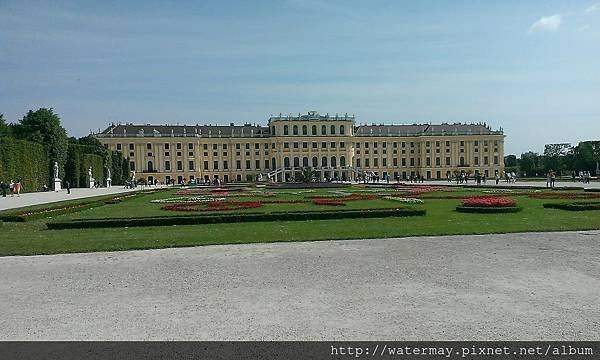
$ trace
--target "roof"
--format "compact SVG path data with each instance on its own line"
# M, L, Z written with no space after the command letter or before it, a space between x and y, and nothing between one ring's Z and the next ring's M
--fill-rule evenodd
M157 125L113 124L95 136L102 137L225 137L267 137L271 136L269 126L251 125L253 124L236 125L232 124L228 125ZM485 124L468 124L457 123L453 124L439 124L435 125L425 124L399 125L363 125L355 127L354 136L430 136L453 135L503 135L502 129L495 131Z
M504 133L501 131L494 131L488 126L484 124L468 124L457 123L453 124L440 124L436 125L424 124L400 125L366 125L358 126L355 131L355 136L426 136L449 135L499 135Z
M117 125L112 125L107 128L98 135L100 137L133 137L137 136L144 137L150 137L154 136L161 137L216 137L220 136L227 137L249 137L253 136L260 137L268 136L270 132L269 127L265 127L258 125L252 125L248 124L242 125L197 125L193 126L187 125L149 125L119 124Z

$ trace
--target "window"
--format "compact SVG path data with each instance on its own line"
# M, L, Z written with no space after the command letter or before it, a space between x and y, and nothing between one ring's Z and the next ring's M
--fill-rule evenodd
M415 166L415 163L414 158L410 158L410 166Z
M312 127L312 135L317 135L317 127L318 126L314 125Z
M345 147L345 142L340 142L340 148L344 149Z
M361 164L361 161L358 157L356 160L356 167L360 168Z
M474 159L474 165L477 165L475 166L479 165L479 157L475 156Z
M122 150L122 148L121 144L116 144L116 148L118 151Z
M335 126L333 125L331 125L330 130L330 135L335 135Z
M402 158L402 159L401 163L404 168L406 165L406 158Z
M489 158L488 156L484 156L484 165L488 165L489 163Z
M294 142L293 144L293 148L298 149L299 147L299 143L298 142Z
M237 150L241 149L241 144L237 143L238 144L234 144L236 145L236 149L239 149Z
M245 144L245 149L248 150L250 149L250 144L248 143Z
M387 158L383 158L382 161L382 166L385 166L383 167L387 166Z
M321 135L326 135L326 126L324 125L322 125L321 130Z
M194 144L192 143L188 143L188 150L193 150L194 148Z
M289 148L289 143L288 142L284 142L284 148L287 149Z
M134 150L134 144L129 144L129 150Z
M295 125L293 127L293 135L298 135L298 127L299 126Z
M264 169L269 169L269 160L267 159L268 160L264 160Z
M499 163L499 158L498 156L494 156L494 165L498 165Z
M318 161L317 157L313 157L312 160L312 166L316 168L317 166L318 168Z
M322 157L321 166L323 167L327 167L327 157Z
M284 160L284 168L289 168L290 166L290 161L288 157L285 157Z
M182 161L177 161L177 170L179 171L183 171L183 168Z
M436 157L436 162L435 160L436 166L441 166L441 159L438 157Z
M333 156L332 158L331 156L331 161L330 163L331 167L336 167L337 165L337 160L335 156Z
M244 165L246 165L246 169L251 169L251 162L250 160L246 160L246 164Z
M446 166L450 166L451 164L450 157L446 157Z
M317 148L317 142L312 142L312 148L315 149Z
M219 168L219 162L217 161L213 161L213 168L214 170L218 170Z
M298 157L294 157L293 162L295 168L296 166L296 168L300 166L300 161Z
M152 161L148 161L147 164L147 171L149 172L153 172L154 170L153 166L153 162Z
M345 158L346 157L342 156L340 158L340 166L342 166L342 167L346 166L346 163Z
M303 125L302 128L302 135L308 135L308 130L306 125Z
M289 129L288 125L284 125L284 135L289 135Z
M228 162L229 161L225 160L223 162L223 169L226 170L228 169Z
M302 148L305 149L309 148L308 147L308 142L303 142L302 144Z
M179 150L183 149L182 148L182 144L181 143L177 143L176 145L176 149ZM207 146L206 143L204 146L206 147L204 147L206 150Z
M237 170L241 170L241 162L240 160L236 160L236 168Z
M194 171L194 161L189 161L188 164L188 170L190 171Z
M255 160L255 169L260 169L260 160Z
M272 126L271 129L272 135L274 135L275 137L276 133L275 126Z
M465 144L465 142L464 141L460 141L460 145L462 148Z
M152 149L152 144L150 143L147 144L147 149L150 150Z
M326 147L327 149L327 143L325 142L321 142L321 148L325 149Z
M303 162L302 160L303 166L303 167L307 167L309 166L309 162L308 157L303 157Z
M209 165L208 161L204 161L203 164L204 170L208 170L209 169Z
M330 144L330 148L335 149L336 147L336 143L335 142L331 142Z
M393 158L393 166L396 167L398 166L398 163L397 158Z
M339 134L341 135L345 135L345 129L344 125L340 125L340 129Z
M165 161L165 169L166 171L170 171L171 170L170 161Z
M368 167L366 168L370 167L370 162L368 158L366 158L365 161L365 167Z

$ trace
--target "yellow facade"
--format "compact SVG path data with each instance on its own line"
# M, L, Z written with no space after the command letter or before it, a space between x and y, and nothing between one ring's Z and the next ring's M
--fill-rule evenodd
M266 127L248 124L224 126L201 125L191 126L144 125L112 125L96 137L108 148L122 152L128 158L137 179L164 182L202 181L218 179L224 182L266 180L292 182L302 167L311 167L320 179L356 180L376 176L382 179L404 179L418 175L428 179L443 179L458 172L478 173L491 177L504 171L504 135L502 131L493 131L483 124L399 125L370 125L356 126L354 116L331 116L310 112L304 115L271 117Z

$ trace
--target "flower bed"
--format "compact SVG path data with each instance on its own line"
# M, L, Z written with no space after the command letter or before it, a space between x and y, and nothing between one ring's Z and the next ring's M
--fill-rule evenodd
M600 199L600 193L585 192L579 193L568 193L548 192L540 193L528 194L529 198L546 199Z
M512 213L521 211L523 209L517 206L516 200L499 197L485 196L480 196L478 197L471 197L463 200L460 206L456 206L456 210L459 212L470 213Z
M315 199L311 201L313 202L312 203L316 205L339 206L344 206L346 205L345 202L339 200L327 199Z
M222 211L233 210L239 210L257 208L262 206L262 203L254 201L248 202L219 201L218 201L213 201L209 202L183 203L168 204L161 207L162 210L173 211L200 212ZM197 207L200 205L206 205L206 207Z
M493 197L489 196L482 196L478 197L473 197L462 200L462 206L473 207L508 207L515 206L517 202L513 199Z
M384 199L396 201L403 203L414 204L423 204L424 202L423 200L415 198L400 197L394 196L386 196L382 198Z
M205 196L200 196L178 197L167 198L152 200L149 202L154 203L163 203L167 204L180 203L205 203L215 201L223 201L226 199L223 197L215 197L207 195L203 195Z

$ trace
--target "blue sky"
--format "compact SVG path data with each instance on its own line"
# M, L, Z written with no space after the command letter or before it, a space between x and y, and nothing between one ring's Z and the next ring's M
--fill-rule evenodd
M356 114L358 123L486 122L495 128L505 128L507 152L542 151L545 143L600 139L600 0L583 1L517 0L489 1L357 1L293 0L271 1L54 1L0 0L0 113L15 122L29 109L54 106L70 133L80 137L114 122L155 123L265 123L270 114L313 111Z

